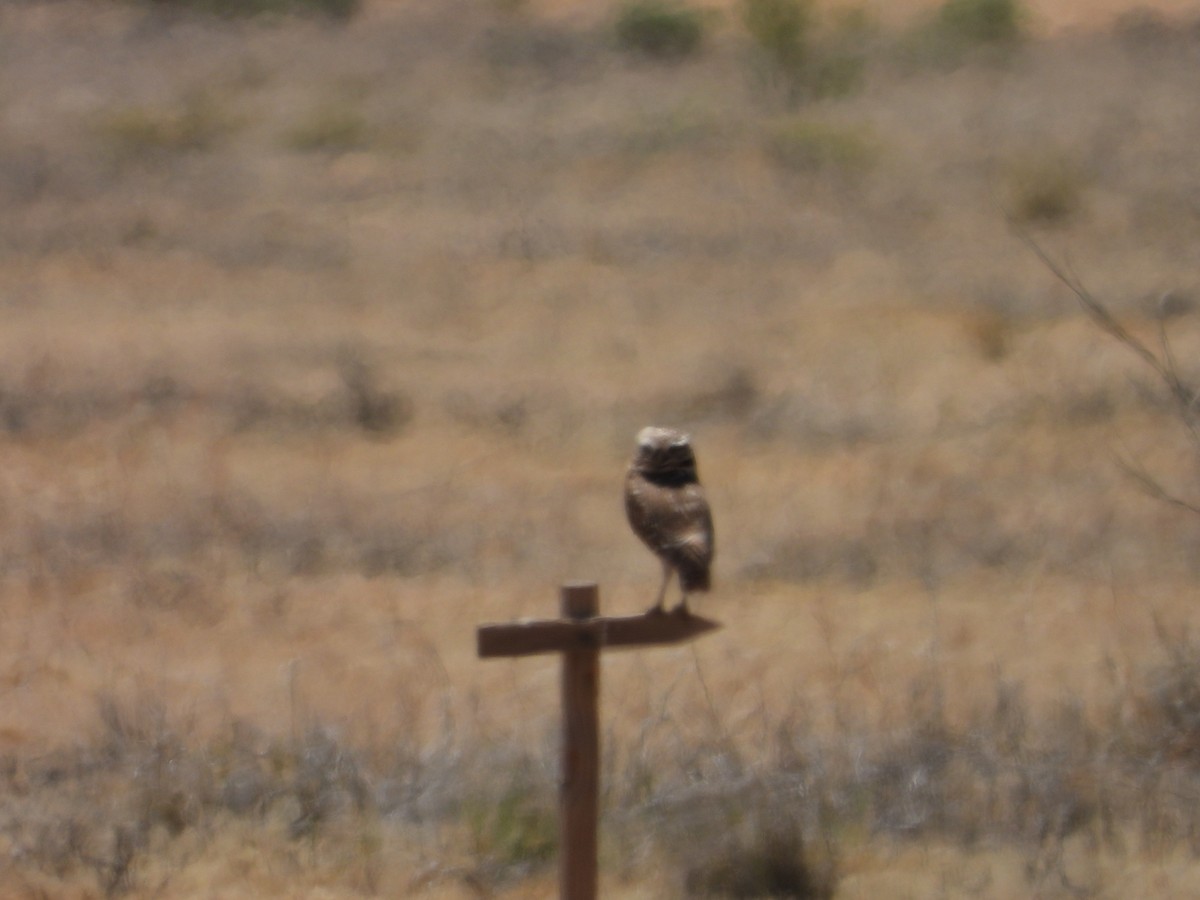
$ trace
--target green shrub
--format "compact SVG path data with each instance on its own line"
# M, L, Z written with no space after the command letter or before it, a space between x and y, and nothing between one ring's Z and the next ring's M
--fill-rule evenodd
M724 139L726 125L715 112L693 104L683 104L667 109L656 110L653 115L639 115L631 119L629 123L621 132L621 150L634 159L646 158L658 154L712 147Z
M810 0L742 0L742 20L758 51L760 81L763 85L781 87L789 103L805 98L841 97L853 92L861 83L865 67L864 36L868 30L865 16L840 15L818 32Z
M957 66L968 53L980 49L1005 55L1021 41L1024 16L1017 0L947 0L936 13L911 32L900 45L901 55L911 63L944 66Z
M1079 165L1071 159L1061 154L1047 153L1016 160L1007 167L1007 201L1010 213L1017 221L1047 224L1057 224L1067 219L1082 207L1086 178Z
M293 125L286 135L286 144L293 149L303 151L342 151L355 149L365 145L368 129L367 120L358 109L338 104L330 103L313 108L305 117Z
M950 34L965 42L979 44L994 44L1015 42L1021 35L1021 15L1016 0L946 0L939 10L937 16L937 23Z
M869 51L877 42L877 26L875 20L862 7L848 7L834 11L813 51L813 60L808 78L810 94L819 98L847 96L857 90L863 82Z
M97 129L120 158L139 159L208 149L220 138L236 129L238 123L210 93L198 91L185 94L176 105L161 107L130 106L111 110L102 116Z
M151 5L162 8L182 9L223 16L242 17L264 14L315 13L339 20L347 20L357 12L361 5L361 0L147 0Z
M742 10L743 23L756 44L773 63L787 73L799 73L805 65L812 21L810 0L744 0Z
M836 126L804 119L790 119L777 124L768 131L764 145L768 154L780 168L801 172L812 172L832 169L850 173L864 171L872 165L877 155L877 148L869 133L861 128Z
M622 7L616 22L616 34L618 42L622 48L660 59L679 59L690 55L698 49L704 36L704 19L699 11L683 5L657 0L632 0Z
M498 797L477 798L466 810L474 854L516 874L525 874L548 863L556 852L558 840L556 813L552 802L524 780L519 778L505 787Z
M815 98L831 98L844 97L855 92L862 84L865 67L865 59L861 54L845 49L837 48L815 55L804 83L808 93Z

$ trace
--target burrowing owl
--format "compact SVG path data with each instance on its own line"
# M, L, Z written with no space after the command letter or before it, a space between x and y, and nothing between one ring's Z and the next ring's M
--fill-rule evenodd
M638 435L636 453L628 469L625 486L625 503L628 519L635 533L662 560L663 579L656 602L650 612L661 612L672 572L678 573L682 594L677 610L686 613L689 592L709 590L710 584L710 566L714 552L714 533L710 510L698 478L695 457L687 435L675 430L657 427L646 427Z

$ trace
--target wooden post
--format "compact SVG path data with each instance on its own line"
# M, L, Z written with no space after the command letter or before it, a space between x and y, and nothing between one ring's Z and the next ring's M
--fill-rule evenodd
M564 584L560 596L561 618L478 626L477 647L480 658L512 657L554 652L563 654L561 694L563 725L560 783L560 897L564 900L596 900L598 887L597 830L599 795L599 727L598 708L600 651L605 648L635 647L679 643L720 627L715 621L681 612L622 617L599 617L598 587L592 583Z
M593 646L567 650L562 655L562 700L563 734L560 779L560 885L562 900L595 900L597 892L597 834L599 767L598 679L599 673L599 645L597 641ZM561 588L561 612L564 618L576 620L594 618L598 613L598 590L596 584L571 584Z

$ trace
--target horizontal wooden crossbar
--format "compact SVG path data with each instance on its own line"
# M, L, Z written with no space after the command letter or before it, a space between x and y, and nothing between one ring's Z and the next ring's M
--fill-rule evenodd
M522 621L479 626L477 630L478 655L483 658L522 656L579 649L619 648L679 643L720 627L720 623L695 615L674 613L653 613L627 617L598 617L581 620L559 619Z

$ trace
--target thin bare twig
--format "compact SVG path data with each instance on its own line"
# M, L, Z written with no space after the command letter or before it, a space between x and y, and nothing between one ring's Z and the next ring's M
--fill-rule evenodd
M1200 516L1200 506L1172 493L1165 488L1141 467L1117 457L1116 461L1123 473L1133 480L1140 490L1152 498L1184 509Z
M1120 323L1105 306L1089 292L1078 277L1068 272L1046 252L1036 240L1022 226L1010 220L1010 225L1016 235L1061 282L1075 295L1085 312L1100 329L1124 345L1150 366L1171 391L1173 396L1185 411L1190 411L1195 395L1181 379L1175 366L1173 357L1168 352L1163 360Z
M1190 436L1193 444L1200 452L1200 422L1196 414L1200 396L1183 380L1166 328L1165 319L1160 310L1158 335L1161 355L1157 354L1122 325L1109 310L1088 291L1078 276L1054 260L1025 228L1009 217L1009 224L1015 235L1028 247L1050 272L1074 294L1088 317L1104 332L1128 348L1153 370L1169 390L1178 408L1178 418ZM1200 506L1171 492L1140 467L1119 459L1117 464L1147 495L1200 515Z

